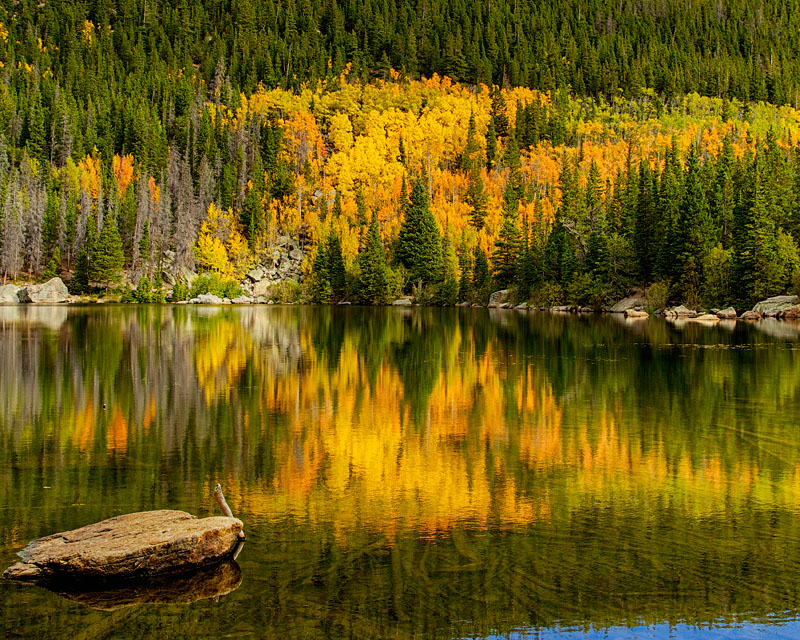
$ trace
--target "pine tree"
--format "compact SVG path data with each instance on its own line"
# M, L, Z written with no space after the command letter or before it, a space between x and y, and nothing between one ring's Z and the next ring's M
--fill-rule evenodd
M388 293L388 270L385 253L381 240L379 227L376 213L373 211L365 242L357 257L358 277L358 288L359 300L364 304L385 304Z
M328 263L327 267L331 285L331 292L333 300L337 301L344 300L347 294L347 288L346 271L341 248L341 243L337 234L332 229L327 240L327 255Z
M488 261L484 252L480 247L476 247L474 254L473 283L473 289L478 301L484 301L488 298L490 281L489 266Z
M428 194L422 179L418 177L414 183L411 195L405 210L405 216L399 235L396 255L399 262L405 266L413 283L433 284L441 281L443 264L441 241L439 231L429 205Z
M101 232L97 240L92 246L89 269L89 279L107 285L113 282L118 282L121 277L121 271L125 261L121 239L115 219L111 214L107 214L105 218Z
M487 212L488 196L485 191L483 180L478 170L474 169L470 174L469 179L469 183L465 198L466 203L472 208L469 217L469 224L477 230L483 229Z
M332 289L329 268L329 258L328 247L324 240L319 243L315 257L312 265L311 280L311 289L312 301L325 304L331 301L332 293Z
M502 223L492 256L493 273L496 284L501 288L506 288L517 281L521 236L517 216L513 212L505 210Z

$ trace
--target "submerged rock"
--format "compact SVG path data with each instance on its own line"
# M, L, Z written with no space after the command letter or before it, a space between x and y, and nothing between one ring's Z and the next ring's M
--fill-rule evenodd
M688 321L698 323L716 324L721 320L717 315L713 314L703 314L695 317L687 318Z
M27 303L59 303L66 302L70 296L66 286L59 277L55 277L43 284L34 285L30 285L18 291L19 301Z
M216 563L230 556L238 543L243 524L237 518L221 516L199 519L183 511L160 510L122 515L70 531L55 534L32 541L18 554L23 560L11 566L2 575L8 579L20 581L43 581L64 578L98 581L110 581L185 571Z
M114 611L128 607L144 604L156 604L183 605L206 599L223 597L234 591L240 586L242 579L241 569L234 560L226 560L220 563L177 578L173 575L159 576L150 579L126 583L99 590L88 588L82 588L79 584L77 589L62 584L44 585L52 591L65 598L95 609L106 611Z

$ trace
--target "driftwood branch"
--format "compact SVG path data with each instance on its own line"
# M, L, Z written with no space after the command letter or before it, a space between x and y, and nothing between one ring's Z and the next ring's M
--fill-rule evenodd
M216 484L214 491L214 497L218 504L221 510L225 516L233 518L234 517L230 508L226 501L221 488L221 484ZM243 530L240 530L238 534L239 539L243 540L245 539L245 535Z

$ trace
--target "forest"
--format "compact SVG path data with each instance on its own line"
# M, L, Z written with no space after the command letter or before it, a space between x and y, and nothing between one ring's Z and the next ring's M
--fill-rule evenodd
M162 278L176 279L172 301L193 294L187 286L196 272L207 272L220 286L242 280L251 267L270 262L276 239L287 236L304 250L303 281L290 290L297 301L384 303L406 292L425 304L484 303L492 290L511 287L517 301L602 306L637 286L650 288L655 306L677 300L696 306L747 306L768 295L797 290L799 284L800 166L796 11L780 2L609 3L604 1L459 3L293 2L101 2L4 2L0 11L0 266L5 280L28 281L62 275L74 293L127 292L139 301L163 299Z

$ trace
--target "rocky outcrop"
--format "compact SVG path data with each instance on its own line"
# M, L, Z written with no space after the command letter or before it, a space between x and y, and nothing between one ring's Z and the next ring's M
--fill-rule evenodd
M243 523L235 518L222 516L199 519L183 511L160 510L122 515L77 529L48 536L32 541L18 554L23 560L7 568L3 575L9 579L21 581L43 581L66 578L83 581L110 581L185 571L219 562L231 555L238 542Z
M736 311L732 306L727 308L716 312L717 317L721 319L731 319L735 320L738 316Z
M664 311L664 315L668 318L691 318L697 316L697 312L693 310L689 309L683 305L678 306Z
M800 319L800 305L795 304L781 312L779 317L782 319L791 319L793 320Z
M637 307L643 307L647 305L647 299L642 295L639 294L627 297L613 305L609 310L611 313L624 313L628 310Z
M189 301L192 304L208 304L215 305L222 304L226 301L215 294L208 293L204 294L201 294ZM230 302L228 299L228 303Z
M645 319L649 318L649 314L646 311L633 309L634 308L630 308L625 310L624 314L626 318L633 319Z
M19 294L20 289L18 286L11 284L0 286L0 303L20 303Z
M739 318L741 320L745 320L750 321L755 320L759 320L763 317L758 311L750 310L743 313Z
M70 296L66 286L59 277L55 277L43 284L30 285L19 290L18 294L20 302L31 303L62 303L68 301Z
M763 317L777 317L780 313L798 303L798 295L781 295L772 297L757 303L751 310L758 313Z
M494 292L490 294L489 300L488 307L492 308L496 308L508 301L509 290L507 288L503 290L499 290Z

